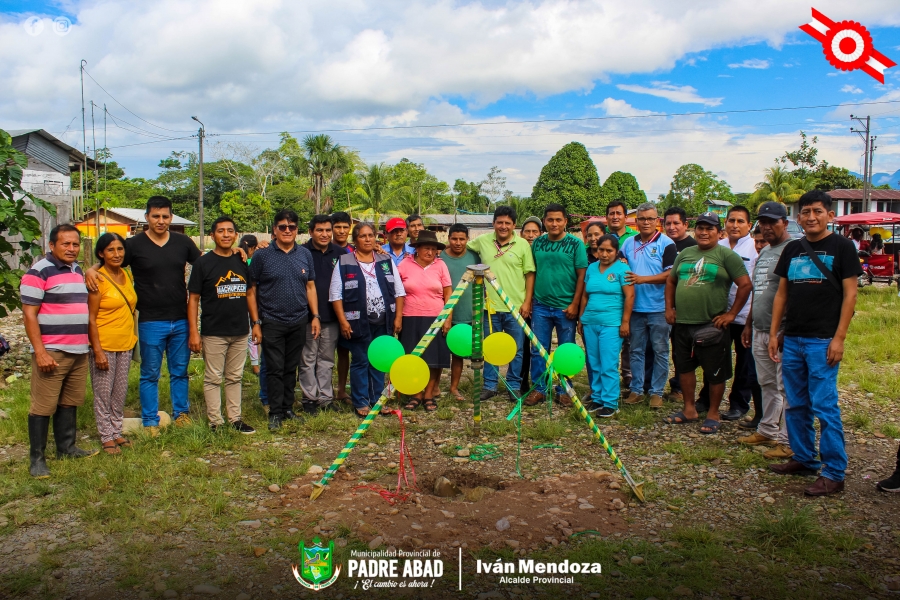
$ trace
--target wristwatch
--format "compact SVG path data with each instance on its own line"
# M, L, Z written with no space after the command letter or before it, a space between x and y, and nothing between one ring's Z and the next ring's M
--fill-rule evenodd
M317 319L321 320L320 315L316 314L311 315L312 320L313 319Z
M251 325L261 325L263 320L259 319L257 320L253 321L252 320Z

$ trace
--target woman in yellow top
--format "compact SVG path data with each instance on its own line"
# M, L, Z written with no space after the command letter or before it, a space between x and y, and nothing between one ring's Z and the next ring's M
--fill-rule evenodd
M128 387L128 375L134 347L137 341L134 323L137 297L130 275L122 269L125 253L124 239L116 233L104 233L97 241L95 251L103 277L98 282L99 288L97 292L89 292L88 301L89 314L90 370L94 400L94 414L103 449L107 454L119 454L122 446L131 446L131 442L122 436L125 401Z

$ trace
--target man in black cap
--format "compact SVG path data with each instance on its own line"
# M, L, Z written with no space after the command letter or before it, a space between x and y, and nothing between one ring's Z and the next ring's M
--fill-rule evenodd
M679 374L684 397L684 409L665 418L664 422L675 425L696 422L699 417L695 403L696 369L701 366L710 385L710 405L707 417L700 429L701 434L716 434L720 428L719 407L724 393L725 383L732 376L730 325L747 301L752 287L741 257L729 248L718 244L718 236L721 226L718 215L708 211L697 218L695 233L697 245L686 249L679 253L667 279L665 295L667 322L674 325L673 342L675 371ZM735 300L729 309L729 292L733 283L737 285Z
M758 214L759 229L768 245L761 250L753 271L753 287L751 311L741 337L742 346L752 349L752 354L755 364L758 382L762 390L761 406L755 406L756 431L750 435L737 439L740 444L774 446L765 455L768 459L789 458L794 454L790 449L784 413L784 390L781 363L771 360L768 354L769 331L771 327L773 302L779 288L780 278L773 272L783 251L792 238L787 230L788 218L785 206L777 202L767 202L760 206ZM783 325L780 329L783 336Z

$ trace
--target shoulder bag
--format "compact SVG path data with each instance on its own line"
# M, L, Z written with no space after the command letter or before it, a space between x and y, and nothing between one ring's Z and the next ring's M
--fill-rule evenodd
M136 306L132 306L127 297L124 293L112 279L110 275L106 272L105 278L117 291L122 296L132 315L133 319L133 324L135 337L138 338L139 333L138 324L138 313ZM136 341L132 355L132 361L140 364L141 360L139 342L140 341ZM125 272L133 287L133 279L131 275L128 271L123 269Z
M799 239L801 245L820 272L830 283L835 289L843 294L843 290L842 286L833 273L824 264L812 248L805 236Z

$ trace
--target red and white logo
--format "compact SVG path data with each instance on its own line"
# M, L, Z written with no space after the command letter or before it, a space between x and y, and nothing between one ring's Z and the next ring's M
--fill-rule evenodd
M800 26L801 29L822 43L824 53L829 63L839 70L849 71L860 69L884 84L884 71L888 68L896 66L896 63L879 52L874 48L871 36L864 26L854 21L835 22L812 7L812 22Z

